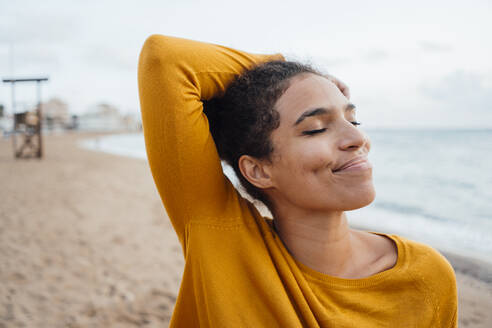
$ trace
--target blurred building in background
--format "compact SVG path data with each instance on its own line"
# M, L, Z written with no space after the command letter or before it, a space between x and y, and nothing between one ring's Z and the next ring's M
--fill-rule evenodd
M138 115L133 115L129 114L125 115L121 114L117 108L112 105L105 103L100 103L92 108L87 112L71 120L77 120L77 129L88 131L117 131L130 130L132 131L141 130L141 123Z
M58 133L66 130L79 131L103 132L142 131L141 117L138 113L122 114L118 108L108 103L100 103L88 109L85 113L79 114L74 114L70 112L68 103L57 97L54 97L46 102L42 103L42 130L48 132L53 132ZM13 128L13 116L7 113L4 106L0 103L0 135L8 136L11 132ZM28 113L34 110L34 105L19 102L18 107L22 108L24 112Z
M56 128L66 128L70 126L71 122L71 118L68 110L68 106L65 102L58 98L51 98L50 100L42 104L42 113L43 125L45 129L52 130Z

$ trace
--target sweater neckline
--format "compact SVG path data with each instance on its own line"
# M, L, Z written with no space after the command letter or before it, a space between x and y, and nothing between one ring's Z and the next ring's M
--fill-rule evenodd
M404 249L399 238L395 235L371 231L367 232L387 237L394 242L397 248L397 260L394 266L390 268L367 277L354 279L337 277L322 273L311 268L300 262L295 259L293 259L301 271L308 280L314 281L334 287L346 288L363 287L367 287L375 285L385 281L395 276L403 267L405 258Z
M308 280L327 285L331 287L348 288L356 288L373 286L394 277L398 273L401 271L406 260L405 248L401 240L397 235L371 231L366 231L370 233L387 237L395 243L397 250L397 260L394 266L390 268L367 277L352 279L333 276L317 271L307 266L294 258L290 253L282 242L280 242L281 244L302 273ZM273 220L265 217L266 222L270 227L273 233L279 237L274 227Z

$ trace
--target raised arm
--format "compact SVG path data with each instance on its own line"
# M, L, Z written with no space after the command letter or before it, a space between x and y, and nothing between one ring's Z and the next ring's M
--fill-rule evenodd
M148 159L155 182L168 214L182 244L184 240L186 224L191 220L203 220L212 219L216 222L225 212L235 192L232 186L223 174L220 162L214 142L209 130L208 121L203 111L202 100L208 100L223 93L230 82L245 69L263 61L282 59L281 55L268 56L264 55L255 55L216 45L160 35L153 35L146 40L140 55L138 73L138 80L143 126Z

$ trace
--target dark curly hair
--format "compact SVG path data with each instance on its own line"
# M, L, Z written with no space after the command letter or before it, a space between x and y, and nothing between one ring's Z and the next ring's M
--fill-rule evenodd
M307 73L322 75L320 72L308 65L290 61L271 61L259 65L245 71L230 84L222 97L204 102L204 111L209 121L210 130L214 139L220 158L226 161L234 170L239 179L242 186L252 197L265 203L268 207L272 205L262 190L253 185L241 174L238 163L241 155L249 155L256 158L269 160L274 149L270 139L271 133L280 125L280 117L275 107L277 101L290 85L290 79L297 75Z

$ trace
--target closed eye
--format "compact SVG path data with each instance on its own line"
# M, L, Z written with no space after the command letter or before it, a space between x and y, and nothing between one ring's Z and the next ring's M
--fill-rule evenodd
M313 135L319 133L321 133L327 130L326 128L322 128L322 129L313 130L305 131L302 132L303 135Z
M312 130L304 131L303 130L302 135L312 135L324 132L328 129L324 128L323 128L321 129ZM357 126L361 125L361 123L357 121L351 121L350 123L355 126Z

